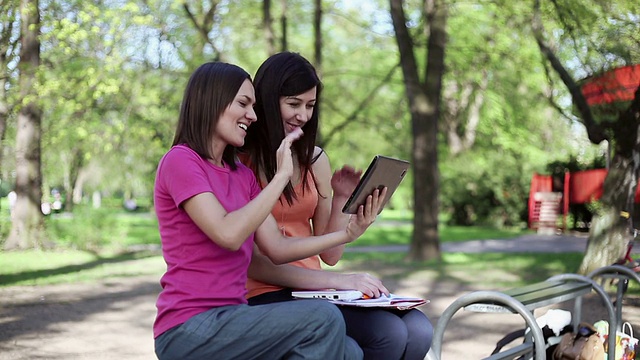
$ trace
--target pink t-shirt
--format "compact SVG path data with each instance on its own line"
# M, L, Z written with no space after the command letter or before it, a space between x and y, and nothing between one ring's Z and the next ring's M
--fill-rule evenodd
M173 147L160 161L157 172L154 193L154 204L158 219L164 259L167 264L167 270L161 279L162 290L159 295L156 305L158 310L154 326L154 338L176 325L181 324L193 316L219 306L245 304L247 272L251 257L254 238L253 233L243 244L238 251L229 251L218 246L202 232L187 214L181 206L184 201L200 193L212 192L225 209L230 212L241 208L258 195L260 188L251 170L239 163L236 171L215 166L186 146L179 145Z

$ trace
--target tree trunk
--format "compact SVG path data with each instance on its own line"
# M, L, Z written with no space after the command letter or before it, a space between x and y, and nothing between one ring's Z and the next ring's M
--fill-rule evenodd
M319 77L322 78L322 50L323 46L322 29L322 19L323 15L322 8L322 0L314 0L314 18L313 22L314 36L314 55L313 64ZM316 144L323 144L323 139L322 134L319 130L316 135ZM315 110L318 111L319 109Z
M320 75L322 71L322 50L323 46L322 29L322 19L323 15L322 8L322 0L315 0L314 13L314 65Z
M84 154L81 149L81 147L77 147L72 150L71 154L71 158L68 162L69 164L68 173L63 184L64 188L64 193L65 199L64 206L64 210L68 212L72 211L75 203L73 195L75 191L75 186L78 182L80 172L84 165Z
M276 50L275 49L275 34L273 28L273 19L271 15L271 0L263 0L263 30L264 34L267 44L267 51L269 56L275 54Z
M621 210L626 209L630 201L633 205L633 198L629 199L629 189L634 187L638 177L630 175L634 173L632 160L614 156L612 165L605 180L603 197L601 201L601 208L595 215L592 221L586 252L578 272L582 274L586 274L600 267L610 265L624 256L627 242L630 238L628 220L621 216Z
M438 0L429 0L425 2L425 9L428 37L425 82L421 84L414 52L413 41L406 26L406 18L401 0L390 0L390 10L400 55L406 94L409 104L412 122L413 138L412 156L414 183L414 230L408 257L410 259L419 261L424 260L440 259L441 255L438 234L438 221L439 205L438 201L439 179L437 144L438 120L440 112L440 103L442 88L442 78L444 71L444 54L446 42L446 5Z
M281 15L280 19L282 35L281 33L281 51L287 51L288 49L287 26L287 4L286 0L281 0Z
M16 47L14 42L11 40L14 27L14 20L12 16L15 12L17 7L12 2L3 8L5 12L5 16L0 17L0 70L2 74L0 77L0 143L3 143L5 138L7 123L12 106L9 102L7 91L10 76L9 63L15 60L14 51ZM2 156L3 154L0 150L0 169L2 166L3 160Z
M614 154L611 164L603 185L603 195L600 201L602 208L593 218L586 252L579 270L581 274L586 274L600 267L612 264L625 255L627 242L632 240L630 232L632 227L639 227L639 224L633 224L635 199L640 171L640 86L636 91L634 100L626 111L621 113L617 122L611 127L615 135ZM629 213L627 218L621 216L621 212Z
M460 90L456 84L449 87L450 91L445 91L446 110L440 120L444 122L443 130L447 136L449 151L451 155L455 156L471 148L475 143L477 128L480 122L481 115L480 113L485 99L484 99L489 80L487 72L483 70L481 82L477 85L467 84ZM454 92L459 93L460 100L456 100ZM446 95L451 91L451 96Z
M9 116L9 107L8 100L5 87L7 83L6 78L7 80L8 76L0 76L0 143L4 142L6 131L7 120ZM0 68L4 71L7 65L6 60L4 54L0 54ZM0 151L0 169L2 166L3 160L2 156L4 152Z
M42 188L41 165L41 111L35 101L36 97L33 92L36 82L37 71L40 61L40 45L38 37L40 28L40 17L38 0L22 0L20 9L21 17L21 44L19 68L20 72L20 87L23 104L18 116L16 142L16 190L17 197L15 206L11 232L5 244L5 249L15 249L38 248L42 246L44 238L44 226L43 215L41 211Z

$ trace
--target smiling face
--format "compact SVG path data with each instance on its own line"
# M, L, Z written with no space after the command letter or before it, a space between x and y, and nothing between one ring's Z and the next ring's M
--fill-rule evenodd
M313 88L301 94L292 96L284 96L280 97L279 101L281 117L282 118L285 135L289 134L297 128L303 128L306 123L311 119L316 103L316 94L317 90L314 86Z
M215 154L219 151L223 151L227 144L237 147L243 146L248 127L257 120L253 107L255 100L254 88L250 80L245 80L233 100L222 114L215 128L214 141L216 148Z

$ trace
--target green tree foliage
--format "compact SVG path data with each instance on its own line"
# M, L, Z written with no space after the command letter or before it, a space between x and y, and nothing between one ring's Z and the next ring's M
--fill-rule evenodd
M146 199L150 202L157 161L171 144L184 84L192 70L202 62L219 59L238 64L253 74L273 46L298 52L310 59L314 59L314 1L270 1L273 21L273 45L264 33L262 1L237 1L111 0L92 2L74 0L42 2L41 69L39 73L38 101L42 109L42 141L43 201L49 200L51 189L63 190L67 204L89 200L94 192ZM566 91L543 63L530 29L531 5L523 2L478 2L448 1L448 41L437 144L440 174L439 204L441 218L453 223L472 224L520 225L526 213L526 199L532 172L543 172L548 162L570 158L586 145L574 141L585 133L575 131L577 122L570 114ZM321 107L321 142L335 168L349 164L364 169L375 154L411 159L413 129L387 0L360 1L324 0L322 4L322 79L325 87ZM560 47L584 50L579 54L560 52L561 59L583 63L596 58L583 74L603 68L607 60L591 50L595 48L626 56L634 55L631 26L602 26L603 20L586 12L582 26L605 29L590 36L572 39L568 32L558 35ZM419 74L424 77L426 55L424 25L422 1L407 0L405 5L408 29L415 40ZM15 182L15 120L9 111L7 137L3 144L2 183ZM415 209L414 181L408 176L392 200L391 207ZM16 59L8 58L1 67L7 76L8 96L17 91ZM634 18L623 16L618 3L597 5L617 15L616 23L633 23ZM2 29L20 24L15 15L2 11ZM13 50L17 36L0 35L0 48ZM585 12L582 1L563 2L566 11ZM558 20L546 20L553 30L563 28ZM564 118L555 109L564 109Z
M547 98L555 90L549 86L534 40L526 32L529 19L525 14L531 10L516 2L505 4L489 3L477 4L458 2L453 7L449 24L451 30L447 58L449 64L445 82L443 125L441 129L442 189L443 218L454 224L472 224L483 223L498 226L522 226L527 215L526 201L533 172L543 172L547 162L569 156L574 150L566 143L577 136L571 130L569 121L556 113L549 105Z
M119 189L126 191L144 190L148 194L147 185L136 187L132 177L137 179L150 172L150 159L146 154L154 155L151 132L163 129L145 121L148 104L150 112L160 107L164 100L152 98L164 89L160 86L154 86L145 92L144 79L150 74L142 71L136 61L145 60L138 54L139 46L132 38L143 41L145 28L139 28L151 19L141 13L137 5L131 4L123 8L109 7L78 2L48 13L48 21L51 31L44 34L45 46L44 59L49 68L43 72L43 86L40 92L46 111L44 132L47 148L58 150L46 152L47 187L58 187L67 195L66 206L79 202L83 192L102 191L107 192Z

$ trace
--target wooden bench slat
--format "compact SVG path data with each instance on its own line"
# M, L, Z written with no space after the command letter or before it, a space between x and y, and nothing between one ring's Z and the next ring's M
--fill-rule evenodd
M542 290L556 287L562 285L567 284L567 282L555 281L542 281L542 282L531 284L521 287L513 288L502 292L513 297L514 297L528 293L535 292Z
M563 282L565 281L545 281L539 283L528 285L523 287L510 289L503 292L519 301L526 307L531 310L548 305L573 299L591 292L591 284L583 282L573 281ZM493 302L483 302L467 305L464 310L478 312L491 312L514 313L514 310L504 305Z
M589 284L564 284L566 285L561 285L551 288L546 289L533 293L528 293L520 295L514 296L514 297L525 305L529 303L535 302L539 300L552 298L568 294L574 294L583 290L590 291L592 286Z

